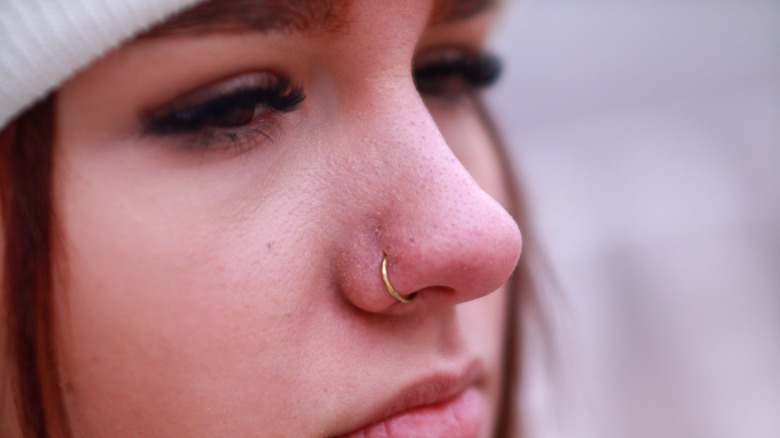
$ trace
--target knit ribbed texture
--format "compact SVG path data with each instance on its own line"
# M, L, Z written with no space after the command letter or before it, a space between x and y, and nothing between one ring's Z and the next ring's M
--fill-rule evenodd
M4 128L10 120L63 83L79 70L124 41L183 8L202 0L0 0L0 129Z

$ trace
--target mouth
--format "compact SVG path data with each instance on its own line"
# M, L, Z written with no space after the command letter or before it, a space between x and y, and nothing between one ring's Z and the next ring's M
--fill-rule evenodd
M412 385L388 402L379 412L354 431L338 437L341 438L391 438L416 436L458 438L476 438L482 429L487 413L487 401L480 387L480 378L483 373L483 367L476 362L466 368L465 372L456 374L439 374L425 378Z

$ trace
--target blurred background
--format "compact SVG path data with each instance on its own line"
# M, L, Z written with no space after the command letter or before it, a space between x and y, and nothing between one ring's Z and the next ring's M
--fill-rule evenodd
M543 298L557 339L552 367L533 354L526 397L527 437L630 438L780 438L780 0L510 0L494 45L506 60L505 78L488 96L529 195L536 231L551 265L557 286L545 288Z

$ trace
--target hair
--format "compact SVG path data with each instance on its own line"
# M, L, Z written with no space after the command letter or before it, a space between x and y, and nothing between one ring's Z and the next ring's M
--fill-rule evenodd
M23 436L38 437L70 436L69 426L62 393L57 362L53 277L53 245L57 226L52 199L52 174L54 137L56 130L54 112L55 95L52 95L26 112L0 134L0 205L4 235L4 255L2 277L4 320L6 324L5 337L7 377Z
M62 390L57 357L57 322L55 318L54 250L57 244L58 226L53 195L53 165L55 157L54 145L56 140L55 93L25 112L0 133L0 210L4 240L4 257L2 271L2 294L5 328L5 356L0 364L8 367L5 378L10 387L18 423L23 437L72 437ZM531 273L529 252L534 252L533 241L524 212L524 203L505 148L483 104L475 97L478 114L498 148L512 200L509 210L524 231L524 255L509 282L510 290L505 331L503 386L495 437L510 437L518 434L521 421L517 390L521 380L520 353L523 349L522 310L537 307ZM10 425L0 424L0 433L5 434Z

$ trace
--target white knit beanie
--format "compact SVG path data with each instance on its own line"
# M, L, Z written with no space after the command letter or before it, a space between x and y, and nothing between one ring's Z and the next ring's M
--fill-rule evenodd
M53 90L79 70L124 41L178 11L201 0L0 0L0 131L16 116Z

